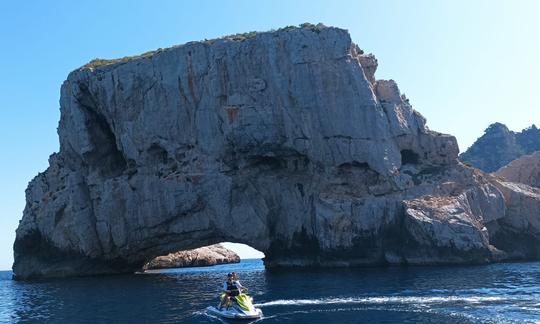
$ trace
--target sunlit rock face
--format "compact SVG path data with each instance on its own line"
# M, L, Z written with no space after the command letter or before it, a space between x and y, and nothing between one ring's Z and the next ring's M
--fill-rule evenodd
M163 256L159 256L151 260L151 261L144 265L143 270L155 270L171 268L196 267L203 266L211 266L220 264L239 263L241 258L234 252L224 247L220 244L216 244L214 245L202 247L195 249L176 252Z
M479 263L510 258L538 258L538 197L505 184L457 162L458 148L454 137L430 131L393 80L375 80L377 60L352 43L346 29L307 25L265 33L242 35L205 42L195 42L133 58L93 62L71 73L63 84L61 96L60 152L51 156L49 168L32 180L27 190L27 203L14 246L15 255L14 274L17 279L133 272L157 256L225 241L245 243L265 253L265 266L349 266L399 264ZM528 214L508 212L508 206L519 206L526 200Z
M530 155L525 155L503 167L494 174L501 177L507 181L515 182L525 184L534 187L540 188L540 151Z

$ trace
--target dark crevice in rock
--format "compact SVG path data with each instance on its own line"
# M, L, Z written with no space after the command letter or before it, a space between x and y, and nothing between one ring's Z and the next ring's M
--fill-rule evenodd
M301 197L304 197L305 195L304 189L304 185L301 183L297 183L296 186L298 190L301 195Z
M413 151L409 149L403 149L405 150L401 150L400 155L401 153L401 161L402 165L405 164L412 164L414 165L419 164L419 155Z
M66 206L65 205L61 207L61 208L56 211L54 221L55 226L58 225L58 224L62 219L63 218Z
M167 164L167 163L169 159L169 155L166 149L165 149L160 145L156 143L153 143L147 150L146 152L149 160L148 163L152 165L153 164Z
M117 147L115 135L105 117L97 112L95 100L86 86L80 84L81 95L78 98L79 106L86 117L85 126L89 134L89 137L92 142L92 150L83 154L84 161L92 168L99 170L104 177L115 177L123 173L127 167L127 162L121 151Z
M275 157L269 156L253 156L249 158L248 162L250 166L251 167L252 167L271 170L281 169L285 167L286 163L283 159Z

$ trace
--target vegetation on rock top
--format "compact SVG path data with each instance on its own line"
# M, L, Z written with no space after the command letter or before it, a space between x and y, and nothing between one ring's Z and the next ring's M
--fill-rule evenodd
M320 23L316 25L308 22L295 26L291 25L275 30L273 29L266 32L259 32L253 31L224 36L219 38L211 39L206 39L202 42L206 44L212 44L220 40L239 41L241 42L263 33L282 32L287 32L302 29L306 29L318 33L327 26ZM114 64L125 63L135 60L142 59L147 59L153 57L154 55L184 45L177 45L165 49L161 48L143 53L143 54L131 56L125 56L121 58L111 59L95 58L80 68L80 70L91 69Z

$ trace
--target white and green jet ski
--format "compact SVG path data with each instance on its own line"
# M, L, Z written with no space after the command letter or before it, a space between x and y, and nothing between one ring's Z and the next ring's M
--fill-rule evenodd
M257 319L263 316L261 309L254 307L252 298L246 294L242 293L235 297L233 302L232 300L229 306L221 308L212 306L207 307L207 312L214 315L230 319Z

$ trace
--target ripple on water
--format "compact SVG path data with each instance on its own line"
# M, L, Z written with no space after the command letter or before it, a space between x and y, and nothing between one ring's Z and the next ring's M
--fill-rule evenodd
M27 283L11 281L9 272L0 272L0 322L34 321L71 322L134 322L190 323L223 322L218 318L209 316L204 310L207 306L216 304L218 293L227 272L235 271L239 273L243 284L249 287L257 305L262 308L265 316L260 322L267 323L289 321L317 323L338 322L506 322L528 322L540 321L540 263L518 263L465 267L420 267L364 269L328 269L291 271L265 271L261 260L244 260L240 264L201 268L154 271L145 274L94 278L77 278Z

